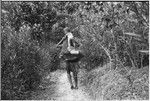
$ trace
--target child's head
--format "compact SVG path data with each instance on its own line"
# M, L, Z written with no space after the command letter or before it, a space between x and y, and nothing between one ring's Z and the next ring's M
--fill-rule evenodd
M65 34L69 32L71 32L71 30L67 27L65 27L64 30Z

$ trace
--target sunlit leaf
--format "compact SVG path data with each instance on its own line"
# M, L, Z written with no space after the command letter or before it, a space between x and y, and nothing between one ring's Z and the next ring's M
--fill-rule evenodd
M149 50L139 50L139 52L149 54Z
M141 37L140 35L133 33L123 33L130 36Z

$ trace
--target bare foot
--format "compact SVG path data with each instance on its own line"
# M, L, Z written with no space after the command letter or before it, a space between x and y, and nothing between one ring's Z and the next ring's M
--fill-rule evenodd
M74 89L73 85L72 87L71 85L71 89Z

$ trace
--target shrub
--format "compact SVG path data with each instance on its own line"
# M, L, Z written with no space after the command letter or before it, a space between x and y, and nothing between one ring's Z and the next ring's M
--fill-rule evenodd
M136 100L147 100L149 99L148 95L149 95L148 91L149 91L148 87L149 83L148 78L148 66L143 68L143 69L134 70L131 74L130 77L131 81L129 80L123 72L126 72L125 69L120 69L112 70L110 69L110 65L105 65L105 66L101 68L94 69L91 71L87 72L81 72L83 73L81 77L80 82L81 84L93 99L113 100L123 100L127 99Z
M84 68L88 70L91 70L99 66L102 66L106 64L107 62L107 56L106 55L99 45L95 42L92 42L88 41L82 44L84 45L80 48L82 49L84 54L84 59L83 57L81 64L82 62L82 66L83 64L85 65L80 67Z
M38 51L40 51L40 55L42 58L42 63L43 61L42 66L44 70L43 69L44 73L46 71L50 72L49 73L58 69L60 65L60 63L59 54L60 50L56 48L55 44L51 42L50 42L46 44L43 44L40 50Z
M38 50L39 48L36 42L30 40L30 29L27 29L29 28L24 26L24 28L18 32L12 31L14 30L7 26L5 26L4 30L3 28L2 36L5 36L5 38L3 41L4 45L2 49L2 66L1 70L2 90L2 98L3 100L7 99L11 100L16 99L27 99L30 95L30 91L32 91L36 89L40 83L41 77L40 70L41 58Z
M40 63L40 57L38 51L36 51L33 47L35 46L31 45L29 46L25 44L21 44L16 42L14 42L11 46L4 50L2 50L2 71L2 97L3 101L5 99L26 99L27 94L29 94L29 91L36 89L37 86L40 82L39 67L38 67Z

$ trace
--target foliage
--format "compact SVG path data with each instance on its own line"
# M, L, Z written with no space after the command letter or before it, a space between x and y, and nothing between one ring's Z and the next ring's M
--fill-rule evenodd
M108 77L112 74L117 75L115 77L125 81L129 80L133 85L137 85L141 87L141 83L134 83L135 79L133 75L135 70L142 72L145 66L149 65L149 57L148 53L149 47L149 2L103 2L97 1L93 2L89 1L85 2L75 2L63 1L59 2L35 1L24 2L20 1L16 2L2 2L2 8L1 10L2 14L1 18L2 40L1 47L2 45L2 99L26 99L29 95L30 90L36 89L41 82L41 78L48 73L59 68L59 61L58 56L60 49L55 48L56 43L59 42L64 35L63 29L67 26L71 29L75 36L81 39L83 45L82 45L81 49L85 56L81 62L80 61L80 66L88 71L87 77L91 77L91 79L88 79L87 87L92 87L92 92L96 91L98 95L99 94L95 87L100 87L101 83L97 81L100 79L105 83L107 83L103 79ZM104 91L105 94L104 99L115 99L116 96L112 97L111 91L107 93L107 86ZM112 70L110 74L100 72L99 70L104 71L100 69L96 71L98 67L104 67ZM108 86L108 87L116 89L118 86L112 84ZM135 97L146 98L145 95L140 95L138 96L133 95L136 100ZM122 69L125 71L117 74L116 71L122 71ZM123 84L120 82L116 80L115 82ZM117 94L122 91L119 90ZM120 99L126 99L125 98L118 98ZM101 75L96 77L95 75ZM136 87L134 88L138 91Z
M59 14L59 12L52 6L54 6L53 2L40 2L36 1L38 2L2 2L3 7L2 8L3 10L8 12L7 17L8 17L7 20L9 20L11 27L14 28L15 31L19 31L21 27L25 24L32 28L31 34L31 38L34 40L38 41L40 43L49 41L51 38L51 41L58 42L62 36L63 35L61 30L60 29L64 28L66 24L64 20L67 16L69 18L70 16L66 14L67 15ZM55 25L56 23L58 24L57 31L52 31L54 23ZM55 34L58 33L59 37ZM3 19L5 19L4 17ZM10 16L11 15L13 16ZM5 25L5 22L4 23Z
M52 47L48 44L45 48L40 46L44 46L44 43L49 42L49 40L56 42L58 41L57 38L60 39L63 34L61 28L62 30L62 24L60 21L58 27L56 31L52 31L52 26L55 24L51 22L55 22L63 20L66 15L61 15L55 16L56 11L52 10L50 2L46 8L45 9L46 1L45 3L39 2L2 2L2 27L2 70L2 99L29 99L30 97L30 92L36 90L41 82L42 78L48 73L53 70L56 70L59 65L59 62L57 53L56 49L50 48L52 49L44 49L47 47ZM49 20L54 20L56 17L56 21L51 21ZM47 22L49 25L46 27ZM53 42L50 44L53 45ZM54 35L51 37L49 36ZM58 34L58 36L55 35ZM44 4L43 6L41 5ZM51 35L48 34L50 33ZM45 39L48 38L50 39Z
M19 30L22 25L26 24L32 28L31 35L32 39L37 40L40 44L44 41L45 44L49 41L58 42L62 38L63 34L62 30L65 26L69 26L70 28L79 33L85 41L90 41L89 37L92 38L92 41L99 44L101 48L105 51L105 53L109 58L110 63L112 60L119 61L123 63L132 65L132 67L142 67L144 54L139 51L148 49L148 10L148 2L12 2L14 3L8 2L2 2L5 4L2 8L14 17L8 18L12 27L17 31ZM12 7L12 9L8 9L8 5ZM139 55L143 57L139 59ZM125 61L129 59L131 61ZM74 28L78 28L76 29L74 30ZM88 39L85 38L88 37Z
M132 10L137 8L138 7L145 10L142 5L145 5L146 8L147 2L133 2L128 4L122 2L110 3L105 2L101 4L105 5L103 6L102 6L105 12L102 12L97 14L92 11L93 9L88 10L87 12L83 10L81 12L87 16L81 20L85 19L81 26L85 26L86 27L82 27L81 31L86 31L89 33L85 35L91 37L92 40L100 45L111 60L119 61L125 65L125 67L127 63L132 65L128 65L130 66L135 67L139 67L144 63L139 62L144 60L143 59L139 59L141 54L143 58L143 53L140 53L138 50L148 49L148 37L146 38L148 35L148 32L146 31L148 27L148 20L147 15L146 15L142 13L141 12L141 16L145 16L145 20L141 22L142 17L135 17L140 15L138 11ZM136 34L134 36L130 34L127 35L126 33L132 33ZM92 1L91 6L94 5L94 1L93 3ZM98 16L100 21L97 20ZM131 5L135 5L133 6L131 8ZM127 61L125 60L130 60L131 61ZM122 17L125 16L124 18Z
M127 99L134 100L147 100L149 99L148 86L148 66L143 68L139 70L135 70L133 74L132 72L132 80L131 80L127 78L126 79L125 72L128 72L124 69L120 70L121 71L115 70L110 70L110 64L108 64L104 66L105 67L95 69L89 72L81 71L80 74L83 74L79 77L81 78L80 81L81 85L85 87L86 88L86 92L88 92L90 97L91 96L94 99L115 100L123 100Z
M2 99L25 99L29 96L31 90L35 90L38 85L39 85L41 78L40 74L38 70L39 70L40 60L41 62L40 57L38 51L33 47L35 47L35 43L28 42L29 38L27 35L30 33L26 32L27 33L25 36L25 33L13 33L13 31L9 31L11 32L3 33L1 34L8 34L5 36L7 40L4 40L9 43L5 44L5 48L2 48L2 66L1 70L2 90ZM18 34L23 34L22 36L16 35ZM13 34L13 36L10 35ZM8 32L8 29L7 30Z
M49 45L45 44L47 45L42 45L41 49L38 51L40 51L40 55L42 58L42 63L43 61L42 65L43 69L42 67L43 70L44 68L43 75L45 71L50 71L48 73L52 71L54 71L58 69L59 67L60 59L58 58L60 50L54 47L55 44L51 42L52 43L47 44Z

